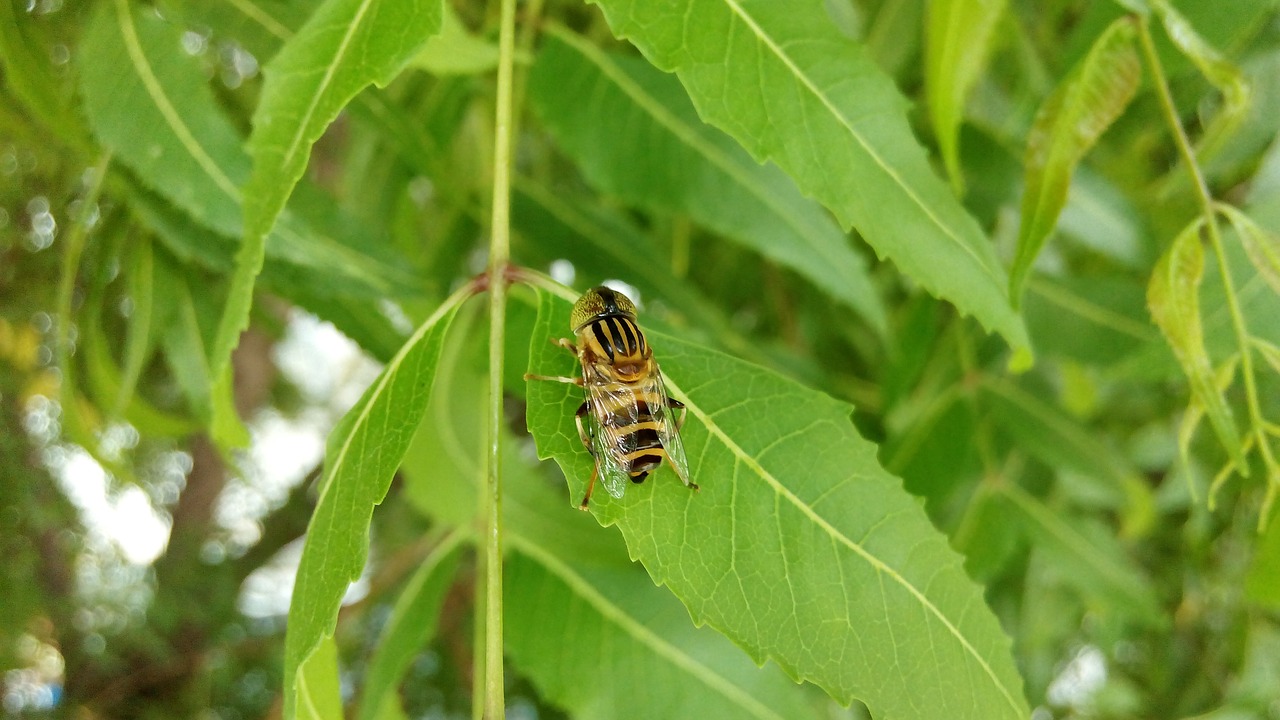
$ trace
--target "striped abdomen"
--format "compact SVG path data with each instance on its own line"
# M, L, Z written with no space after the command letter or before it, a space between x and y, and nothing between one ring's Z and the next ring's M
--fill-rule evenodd
M664 399L651 382L643 381L633 384L614 382L600 387L601 392L594 393L592 402L599 404L597 411L604 437L604 445L633 482L639 483L667 457L659 432L663 418L655 413L665 412Z

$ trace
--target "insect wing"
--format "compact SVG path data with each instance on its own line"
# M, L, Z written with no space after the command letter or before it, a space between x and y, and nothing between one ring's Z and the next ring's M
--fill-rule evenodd
M686 456L678 428L678 411L669 407L669 399L661 373L655 369L655 392L662 400L652 412L657 423L659 439L673 470L685 485L690 485L690 481Z
M610 392L607 387L599 384L588 384L587 389L588 399L593 418L592 449L599 478L608 493L615 498L622 498L628 484L629 474L619 446L617 428L619 424L627 425L633 422L637 411L634 396L630 393Z

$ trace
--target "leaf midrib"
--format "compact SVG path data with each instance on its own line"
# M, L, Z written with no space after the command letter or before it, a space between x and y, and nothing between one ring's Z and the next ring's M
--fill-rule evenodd
M726 4L802 85L811 95L817 99L861 147L874 162L941 232L973 260L982 271L999 286L1002 282L995 272L935 214L931 210L902 179L894 169L886 163L857 130L783 50L771 36L751 18L736 0L722 0Z
M508 538L513 548L529 556L566 584L576 594L630 637L672 663L753 716L762 720L783 720L785 719L727 679L655 633L606 597L562 560L519 534L509 531Z
M280 165L286 167L292 164L293 160L315 114L316 109L343 61L354 37L362 28L362 21L373 0L362 0L356 13L349 23L336 51L327 66L321 81L313 93L308 106L296 124L297 130L281 159Z
M169 99L141 47L141 41L133 24L126 0L115 0L117 25L121 32L126 50L135 69L149 96L179 141L220 189L239 204L240 198L239 189L223 171L195 137Z
M718 168L754 196L799 237L806 240L806 248L822 255L824 261L839 265L847 264L845 260L831 255L824 243L813 242L810 233L788 208L779 204L779 196L760 185L756 178L742 172L742 168L724 151L710 143L680 118L671 113L651 95L647 93L597 47L583 42L579 36L553 25L548 32L575 49L595 65L642 110L646 112L680 141Z
M826 533L835 541L847 547L862 558L878 572L890 578L913 596L929 614L933 615L975 660L1002 695L1015 714L1020 711L1019 704L978 651L949 619L917 588L894 569L841 532L788 489L750 454L732 440L729 436L700 405L687 395L669 376L664 374L667 384L674 394L684 402L689 412L696 416L707 429L713 435L744 465L749 468L774 489L775 493L785 499Z

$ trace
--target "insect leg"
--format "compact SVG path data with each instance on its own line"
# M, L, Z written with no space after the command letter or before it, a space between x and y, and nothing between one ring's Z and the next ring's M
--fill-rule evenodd
M584 445L594 457L594 451L589 434L583 423L583 419L589 410L589 401L584 401L579 407L575 414L575 422L580 438Z
M668 397L667 400L668 407L673 410L679 410L679 415L675 422L677 432L682 428L687 411L686 406L681 402L673 398Z
M561 338L557 339L553 338L549 341L558 347L562 347L572 353L576 358L578 355L578 350L575 344L570 340L566 338Z
M593 464L593 471L584 497L579 506L579 509L583 511L587 511L590 497L591 497L598 474L598 466Z
M553 376L536 375L527 372L523 377L526 381L531 380L551 381L572 384L582 387L584 384L583 378L579 377Z

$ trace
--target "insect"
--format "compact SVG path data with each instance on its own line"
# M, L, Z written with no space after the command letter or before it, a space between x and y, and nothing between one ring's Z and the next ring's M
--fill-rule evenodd
M595 467L579 509L586 510L598 476L611 496L622 498L627 480L639 484L666 459L683 483L696 491L699 487L689 480L686 457L678 432L684 418L684 405L668 396L659 367L644 336L636 323L636 307L628 297L607 287L596 287L583 294L573 307L570 324L577 342L564 338L551 342L572 352L581 364L582 377L561 377L526 375L526 379L549 380L575 384L584 388L586 397L574 417L581 440L595 460Z

